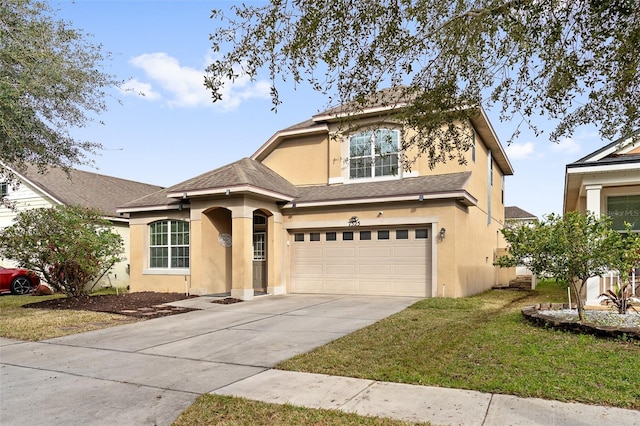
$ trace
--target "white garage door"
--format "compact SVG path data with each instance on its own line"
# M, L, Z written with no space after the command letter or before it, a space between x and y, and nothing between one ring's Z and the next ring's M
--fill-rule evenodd
M431 293L431 273L432 267L431 244L432 233L430 225L414 228L351 229L336 231L293 231L291 238L292 242L291 291L295 293L325 293L379 295L394 295L428 297Z

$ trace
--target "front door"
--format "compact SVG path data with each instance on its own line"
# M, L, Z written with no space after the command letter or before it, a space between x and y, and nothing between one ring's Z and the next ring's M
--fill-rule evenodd
M266 292L267 282L266 236L266 232L253 232L253 285L254 291Z

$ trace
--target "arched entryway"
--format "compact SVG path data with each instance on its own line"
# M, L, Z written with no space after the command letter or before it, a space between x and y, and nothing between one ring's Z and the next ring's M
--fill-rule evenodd
M200 244L200 272L199 281L209 294L220 294L230 292L232 287L232 258L231 243L232 227L231 212L228 208L216 207L204 211L202 217L202 234Z

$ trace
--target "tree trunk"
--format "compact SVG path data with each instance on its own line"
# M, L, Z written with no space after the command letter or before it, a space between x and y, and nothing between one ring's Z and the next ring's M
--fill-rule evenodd
M584 314L584 303L581 297L581 291L584 283L584 279L580 281L580 287L575 279L570 280L570 281L573 292L575 296L577 309L579 318L579 322L583 323L585 319Z

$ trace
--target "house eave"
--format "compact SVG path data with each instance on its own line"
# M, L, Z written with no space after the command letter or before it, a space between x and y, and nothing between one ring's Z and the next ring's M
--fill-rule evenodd
M418 203L430 200L453 200L467 207L477 205L477 199L465 191L453 191L444 193L415 194L395 196L375 197L352 199L318 200L312 201L303 201L299 202L295 200L290 201L281 208L286 209L307 208L316 207L326 207L340 205L354 205L399 202L414 201Z
M389 105L364 108L333 113L323 113L313 116L312 120L317 123L321 123L335 121L346 118L358 116L359 117L365 117L374 115L387 114L391 111L408 106L408 102L399 102L397 103L390 103Z
M169 205L157 205L134 207L118 208L116 212L119 214L130 213L143 212L158 211L179 210L179 204L171 204Z
M282 201L290 201L294 199L294 197L290 195L257 187L252 185L240 185L238 186L232 186L213 188L178 191L168 193L166 198L183 199L188 199L196 197L211 196L228 196L234 194L251 194L258 195Z
M566 166L566 170L567 174L576 174L597 173L621 171L634 170L640 170L640 161L635 159L628 161L617 161L613 163L600 162L596 164L590 163L574 163Z

